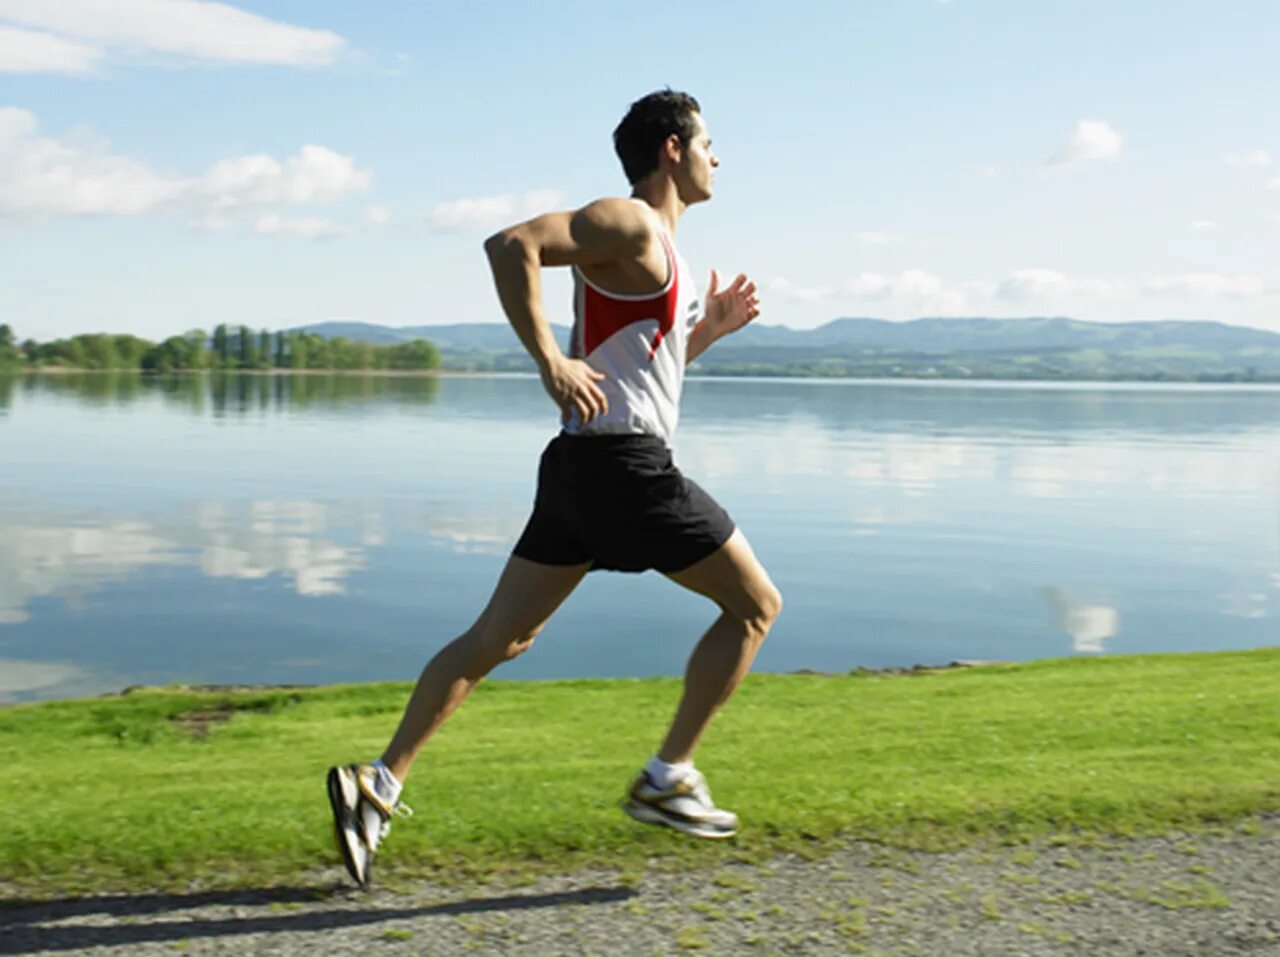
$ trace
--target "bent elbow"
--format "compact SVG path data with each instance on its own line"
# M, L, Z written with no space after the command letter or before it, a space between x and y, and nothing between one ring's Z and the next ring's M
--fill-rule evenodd
M502 230L489 236L483 243L483 247L488 258L492 260L496 256L507 241L506 231Z
M512 228L508 228L495 233L485 240L484 247L486 254L492 262L516 254L523 255L524 245L522 237Z

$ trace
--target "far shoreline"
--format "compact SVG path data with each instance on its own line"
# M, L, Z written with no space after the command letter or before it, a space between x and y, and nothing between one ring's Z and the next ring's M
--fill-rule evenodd
M769 382L888 385L905 387L936 386L944 388L994 388L1091 389L1197 391L1280 391L1280 380L1187 379L1105 378L994 378L938 376L815 376L760 374L746 375L690 371L687 380L765 383ZM538 373L531 371L437 369L425 370L331 369L189 369L155 372L132 368L88 369L60 366L44 366L0 370L0 376L57 376L130 374L142 378L212 376L274 376L380 378L443 378L538 379Z

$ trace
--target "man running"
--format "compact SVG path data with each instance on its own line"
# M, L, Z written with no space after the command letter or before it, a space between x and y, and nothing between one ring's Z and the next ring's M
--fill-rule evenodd
M667 444L676 426L684 368L718 339L744 326L760 313L755 284L741 274L722 291L714 269L702 310L687 266L674 247L675 226L690 205L710 199L717 161L696 99L668 89L639 99L614 131L615 148L633 190L629 199L604 198L573 212L547 214L496 233L485 244L501 305L521 341L537 363L544 386L560 410L563 429L541 456L534 509L485 609L470 628L433 657L418 680L397 730L380 760L329 769L328 785L337 842L348 871L360 885L368 881L373 854L389 830L392 815L410 813L398 798L418 751L480 681L499 664L527 651L546 622L590 570L638 571L652 568L718 604L721 614L697 644L687 665L683 693L666 739L632 784L623 809L632 817L704 838L728 838L737 831L737 816L714 805L703 776L692 765L694 751L710 720L738 686L781 608L781 597L735 524L707 493L676 470ZM570 265L575 279L575 321L570 356L562 355L543 311L539 269Z

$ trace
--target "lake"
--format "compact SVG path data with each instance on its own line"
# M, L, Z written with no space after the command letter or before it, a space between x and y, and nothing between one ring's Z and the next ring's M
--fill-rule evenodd
M0 378L0 702L87 695L142 683L317 683L415 678L425 661L479 612L528 513L538 454L556 430L555 410L534 377L227 376L155 378L90 374ZM1261 387L691 379L674 447L677 463L730 510L782 591L787 604L755 668L775 672L1122 653L1258 647L1280 641L1280 389ZM530 653L497 671L504 678L675 675L716 610L658 575L593 573L566 603Z

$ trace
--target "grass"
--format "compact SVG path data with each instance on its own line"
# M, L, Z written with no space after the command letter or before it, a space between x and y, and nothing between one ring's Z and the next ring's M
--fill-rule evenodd
M419 814L398 822L377 864L384 880L516 875L586 865L633 868L652 858L713 866L789 849L812 853L841 833L908 847L939 847L984 840L1063 839L1071 834L1150 834L1246 819L1280 807L1280 669L1280 648L1247 652L1067 659L910 676L750 676L709 733L699 757L719 803L740 812L744 830L734 841L710 844L634 824L616 809L627 782L655 745L680 691L675 679L485 683L423 753L404 796ZM322 779L328 764L376 756L398 719L409 686L382 684L223 694L153 689L116 697L0 708L0 785L15 807L0 833L0 886L8 896L293 883L336 861Z

